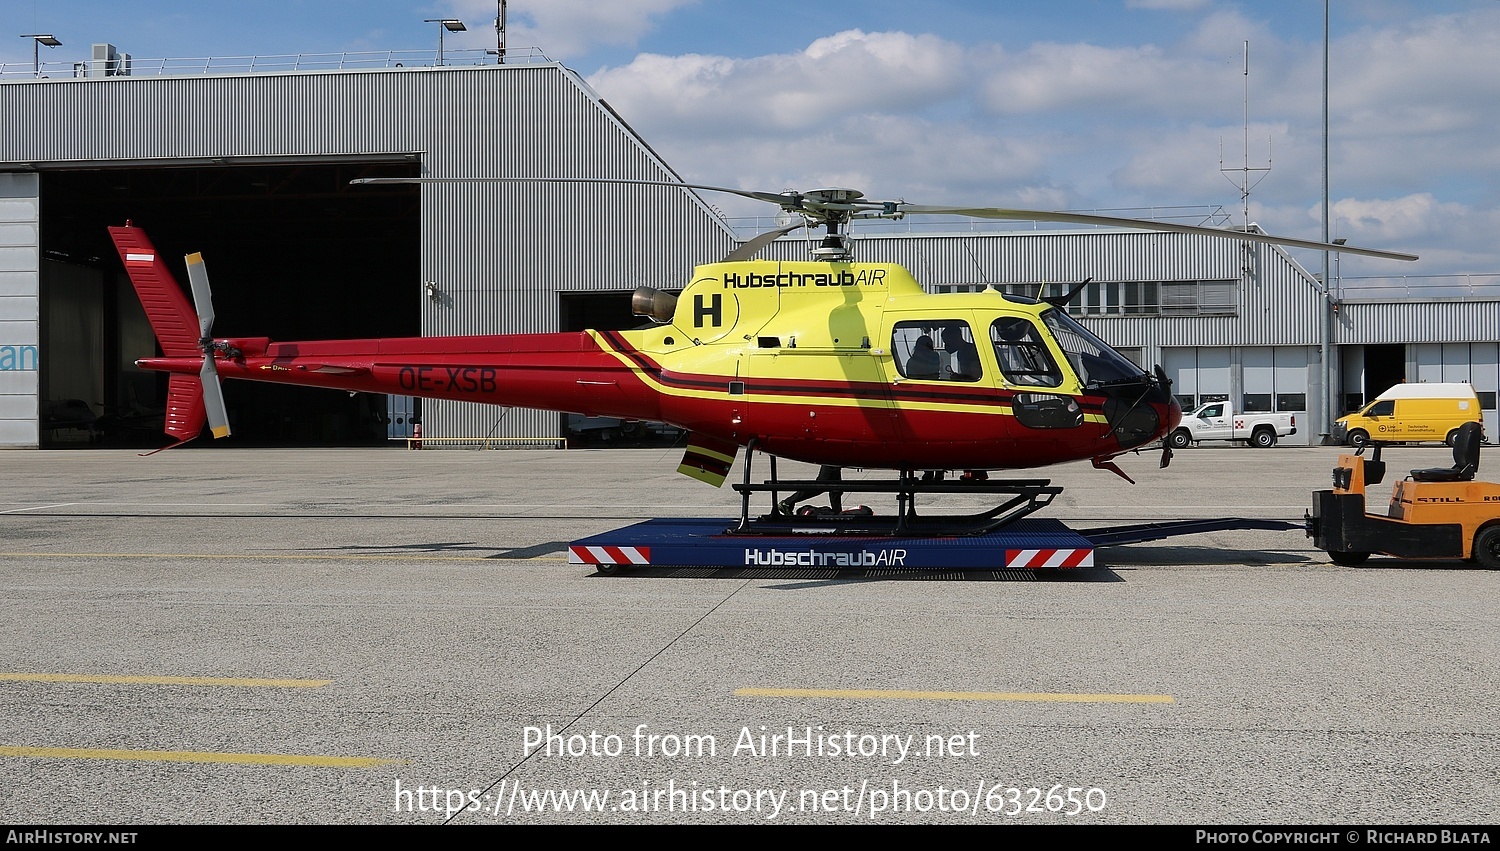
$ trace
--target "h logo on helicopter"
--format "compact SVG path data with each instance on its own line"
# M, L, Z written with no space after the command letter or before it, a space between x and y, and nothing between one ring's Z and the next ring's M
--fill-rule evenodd
M712 293L706 307L703 294L694 294L694 327L704 327L704 318L710 318L712 327L717 327L723 324L722 315L722 299L720 293Z

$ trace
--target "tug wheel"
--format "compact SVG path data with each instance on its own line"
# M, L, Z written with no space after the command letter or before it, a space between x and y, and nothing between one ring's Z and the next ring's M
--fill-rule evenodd
M1330 551L1329 556L1332 562L1340 566L1353 567L1360 566L1366 562L1371 554L1367 552L1350 552Z
M1493 524L1482 529L1475 535L1472 551L1472 558L1480 565L1491 570L1500 570L1500 524Z

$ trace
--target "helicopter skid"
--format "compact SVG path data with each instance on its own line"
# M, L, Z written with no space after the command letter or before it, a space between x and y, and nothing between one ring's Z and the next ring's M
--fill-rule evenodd
M814 534L855 535L927 535L932 536L981 535L1000 529L1046 506L1063 490L1044 479L965 482L950 481L928 482L906 476L896 480L843 482L785 481L733 485L743 495L744 509L739 523L729 534L750 535ZM897 497L897 514L880 516L863 506L849 510L804 506L789 513L775 513L752 518L747 507L752 493L770 492L774 504L784 492L824 490L833 506L842 506L846 494L891 493ZM925 515L916 513L917 495L976 494L1000 495L1004 500L987 511L962 515Z
M770 481L750 483L748 463L744 482L732 485L743 496L740 522L728 533L740 535L820 534L831 535L909 535L946 536L981 535L1000 529L1050 504L1064 488L1052 485L1048 479L964 480L934 479L905 470L894 480L849 480L822 478L815 480L778 480L773 456ZM917 512L917 496L990 494L1001 499L998 505L983 512L961 515L922 515ZM846 494L895 494L898 509L894 515L879 516L864 506L843 511ZM769 493L775 509L772 514L752 518L750 510L751 496L757 493ZM799 502L826 494L831 507L794 506ZM786 502L781 501L782 493L790 496Z

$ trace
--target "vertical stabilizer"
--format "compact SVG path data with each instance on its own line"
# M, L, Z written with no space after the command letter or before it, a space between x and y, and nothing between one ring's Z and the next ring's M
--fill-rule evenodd
M201 355L199 322L195 312L179 284L143 230L128 223L122 227L112 227L108 229L165 356L172 357Z
M109 231L165 357L201 356L199 319L180 286L143 230L127 223L124 227L109 227ZM198 437L207 421L202 382L198 376L174 374L169 378L165 431L180 443Z
M164 432L182 442L196 438L201 432L206 420L206 415L201 382L198 376L179 374L172 374L169 380L168 399Z

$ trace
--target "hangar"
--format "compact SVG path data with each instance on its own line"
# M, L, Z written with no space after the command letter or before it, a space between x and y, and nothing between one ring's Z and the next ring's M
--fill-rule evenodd
M675 291L696 264L724 257L738 242L736 230L705 197L631 186L474 183L355 187L356 176L579 176L673 181L681 179L579 75L537 53L511 50L504 64L456 53L438 67L398 57L225 68L143 63L101 69L80 63L75 76L4 78L0 89L0 447L158 445L164 378L135 369L134 359L154 354L154 342L104 230L129 219L147 228L166 257L202 251L214 282L218 334L294 339L529 332L629 326L627 295L639 284ZM1074 311L1092 330L1142 364L1163 363L1184 404L1235 397L1245 409L1298 412L1299 441L1314 441L1327 424L1320 413L1322 316L1328 305L1316 279L1283 250L1178 234L1122 230L930 233L873 230L859 242L860 259L903 263L936 291L992 286L1028 292L1093 278ZM1479 390L1489 433L1495 433L1500 296L1442 300L1397 298L1342 302L1333 342L1342 362L1335 397L1346 408L1400 380L1468 380ZM412 400L227 381L225 393L238 445L384 445L419 414L427 437L485 437L547 442L566 434L566 420L553 413L461 403ZM805 242L787 238L764 250L771 259L802 259Z

